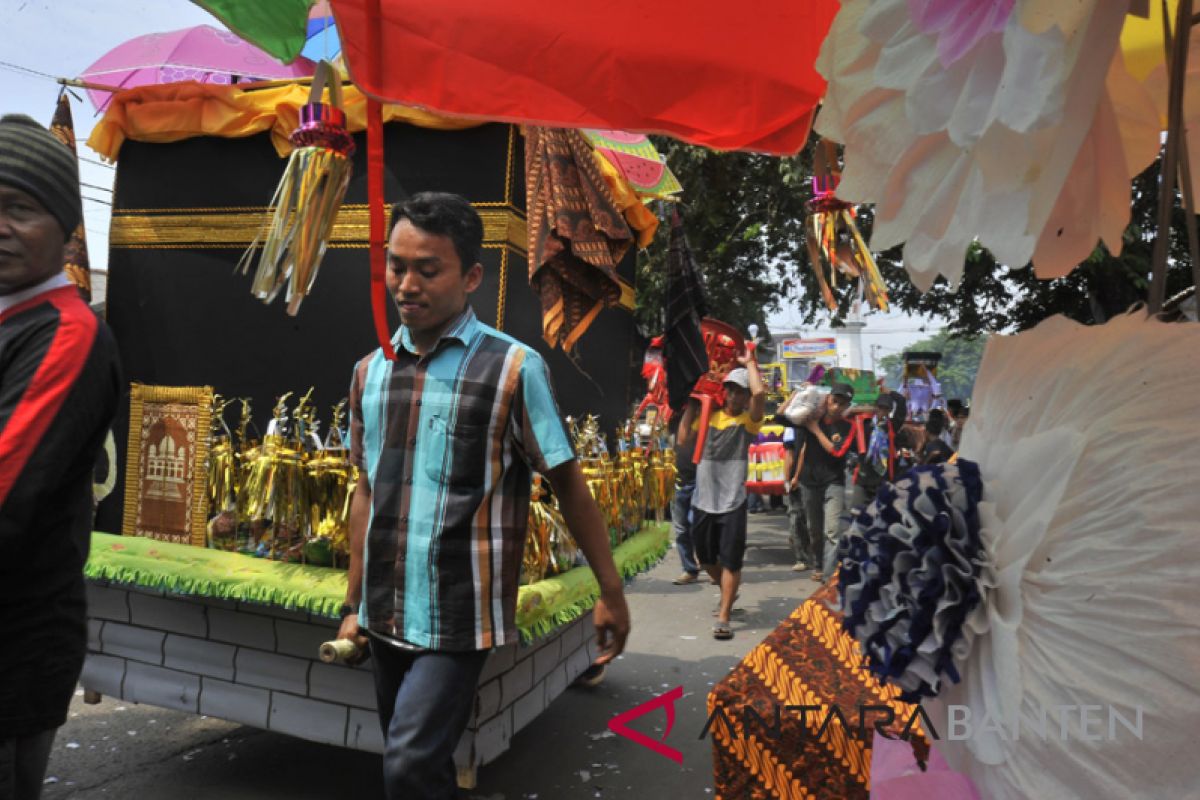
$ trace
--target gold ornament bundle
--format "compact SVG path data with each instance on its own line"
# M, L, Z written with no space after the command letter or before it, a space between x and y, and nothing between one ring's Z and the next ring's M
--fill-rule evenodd
M249 269L255 249L261 241L262 250L251 288L252 294L270 304L286 284L287 314L294 316L313 285L351 176L354 142L346 127L339 76L329 62L321 60L315 73L308 103L300 109L300 127L291 134L290 141L295 146L271 204L272 212L264 230L242 258L238 267L244 275ZM331 104L321 103L324 86L328 79L331 96Z
M210 515L207 527L207 543L209 547L228 550L234 549L236 537L236 501L239 485L239 472L236 454L231 434L224 420L224 411L232 401L228 401L218 394L214 394L212 402L210 440L207 466Z
M306 468L310 514L310 533L308 549L310 560L314 560L315 550L328 551L331 562L334 554L346 555L349 551L349 522L351 501L358 481L358 470L349 462L349 452L342 435L346 403L343 399L333 409L329 434L321 450L307 461Z
M531 584L548 577L566 572L575 566L578 548L566 525L556 500L548 494L541 475L534 475L528 521L528 530L523 553L521 580L522 584Z
M273 411L273 418L261 443L250 436L250 405L243 399L236 447L222 422L214 425L214 444L210 449L209 474L218 480L210 494L210 546L279 560L327 565L344 563L347 555L350 506L359 471L349 463L349 454L341 434L345 401L334 407L330 434L323 444L317 435L318 423L311 401L311 389L289 413L287 402L291 392L280 397Z
M590 414L581 421L568 416L567 421L586 483L604 518L609 531L611 547L615 547L642 528L648 514L659 520L663 519L674 494L674 453L666 443L661 424L637 426L633 421L627 422L617 434L618 456L611 456L596 417Z

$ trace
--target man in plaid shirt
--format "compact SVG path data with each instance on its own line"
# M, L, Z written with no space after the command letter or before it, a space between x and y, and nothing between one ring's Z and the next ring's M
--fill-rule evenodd
M361 470L351 513L351 560L340 636L370 644L384 741L385 780L389 798L454 797L457 782L452 756L473 707L476 686L489 649L517 641L515 611L533 469L547 476L571 531L597 577L602 592L593 613L605 664L622 651L629 629L629 618L605 523L588 490L559 415L544 362L533 349L479 322L467 301L481 281L482 222L468 201L454 194L421 193L391 209L387 283L403 323L392 342L398 358L389 362L380 348L356 364L351 385L352 457Z

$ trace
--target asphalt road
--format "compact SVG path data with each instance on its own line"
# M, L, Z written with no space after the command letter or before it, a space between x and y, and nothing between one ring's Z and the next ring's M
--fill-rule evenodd
M679 587L670 582L681 570L673 552L650 572L636 578L627 588L634 629L625 653L597 689L570 689L513 739L510 751L479 771L477 788L462 793L472 800L552 800L582 798L712 798L711 742L699 738L705 722L705 698L709 689L817 587L806 575L793 574L783 512L751 516L743 587L734 617L734 640L719 643L710 636L717 591L706 583ZM105 698L98 706L84 705L80 691L55 742L43 797L47 799L108 797L139 800L295 800L382 797L379 757L207 718ZM682 766L607 730L610 718L677 686L684 687L667 744L683 753ZM642 718L631 726L659 739L667 720L660 710Z

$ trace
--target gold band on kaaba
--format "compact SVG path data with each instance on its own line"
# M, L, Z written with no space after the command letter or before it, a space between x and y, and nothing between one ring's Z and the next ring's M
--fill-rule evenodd
M253 242L265 223L269 208L263 207L224 207L165 209L118 209L113 212L110 233L110 247L128 249L185 247L190 249L245 248ZM477 209L484 226L484 244L507 245L524 252L527 244L525 215L512 206L494 207L488 204ZM369 210L367 204L346 204L340 209L331 234L330 247L355 248L368 246L369 228Z
M265 206L244 206L166 209L115 209L112 215L109 243L113 249L244 249L253 242L266 222L269 209ZM527 245L527 225L524 213L508 204L474 203L484 227L483 247L511 247L525 254ZM345 204L338 213L329 242L331 248L367 248L369 231L368 204ZM634 288L622 279L619 305L632 312L636 299ZM499 328L503 328L503 311L499 311Z

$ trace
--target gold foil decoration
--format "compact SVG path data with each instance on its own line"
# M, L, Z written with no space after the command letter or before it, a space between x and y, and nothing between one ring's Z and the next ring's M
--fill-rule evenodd
M310 507L310 529L309 542L305 549L306 560L312 563L332 564L349 556L349 524L351 504L359 476L357 468L351 464L341 431L344 420L347 400L343 399L332 410L329 434L321 451L313 455L305 466Z
M236 548L237 521L236 506L239 473L232 436L224 420L225 409L233 402L214 393L212 404L211 432L207 468L208 472L209 518L207 525L208 546L215 549L232 550Z
M333 231L334 224L351 176L354 141L346 130L339 76L329 62L321 61L314 76L308 104L301 108L301 125L289 138L295 146L271 204L272 212L262 236L262 250L251 288L252 294L268 303L272 302L283 287L287 286L287 314L295 316L305 296L310 292ZM237 266L245 275L254 259L256 239ZM321 103L326 80L330 86L331 104Z

